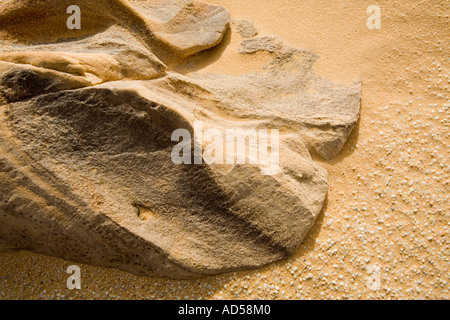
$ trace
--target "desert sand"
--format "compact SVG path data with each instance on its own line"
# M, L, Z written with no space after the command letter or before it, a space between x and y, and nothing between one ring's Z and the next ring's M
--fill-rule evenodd
M175 281L138 277L118 270L82 265L82 290L70 291L65 287L67 277L66 268L73 263L24 251L0 254L0 298L62 298L77 299L92 298L133 299L137 298L268 299L402 299L421 298L448 299L449 261L448 229L449 199L448 126L449 88L448 59L448 4L444 1L426 1L413 5L400 1L380 2L382 22L381 30L369 30L366 25L368 3L364 1L252 1L243 2L231 1L209 1L229 9L232 18L251 19L261 35L279 35L287 45L316 52L320 57L313 68L317 73L336 82L350 84L359 79L362 83L361 120L338 157L329 161L314 159L328 170L330 187L324 209L300 248L290 259L260 269L189 281ZM230 30L217 48L193 57L190 62L173 68L188 75L193 72L205 73L242 74L266 64L273 58L267 53L241 56L237 53L242 36Z

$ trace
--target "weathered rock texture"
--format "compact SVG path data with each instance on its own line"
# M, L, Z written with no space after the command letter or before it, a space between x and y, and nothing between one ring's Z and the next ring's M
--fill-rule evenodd
M295 251L315 221L322 208L328 188L326 171L312 161L311 152L329 160L338 154L358 120L360 104L360 86L337 86L315 75L311 69L317 56L310 52L287 47L280 38L271 36L253 37L257 32L245 33L240 52L249 55L261 50L273 53L273 61L261 72L239 76L221 75L183 75L170 71L166 65L219 44L228 27L229 16L226 9L196 1L171 0L143 1L76 1L82 11L82 30L66 30L66 9L73 1L59 0L23 1L5 1L0 8L0 250L25 249L78 262L118 268L140 275L176 278L189 278L261 266L287 257ZM174 130L184 128L193 134L195 120L202 120L205 129L280 129L280 172L271 176L263 175L258 165L174 165L170 153L177 143L170 140Z
M252 21L244 19L241 20L237 19L233 19L231 20L230 21L230 25L235 28L238 33L244 38L248 38L255 37L258 33L258 31L254 25Z

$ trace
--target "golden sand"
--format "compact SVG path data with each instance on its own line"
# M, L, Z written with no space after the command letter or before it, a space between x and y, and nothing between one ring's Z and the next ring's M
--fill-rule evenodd
M310 50L321 56L314 68L319 74L337 82L350 83L359 78L363 82L362 114L359 126L353 133L340 156L331 161L321 163L329 171L330 187L327 203L315 226L296 254L291 259L257 270L189 281L174 281L139 277L117 270L81 265L82 289L70 291L66 287L67 267L74 263L25 251L0 254L0 299L272 299L449 299L449 216L450 212L449 147L449 5L446 0L402 1L314 0L209 0L227 8L233 17L252 20L262 35L278 35L289 45ZM243 73L263 66L270 58L269 54L239 55L236 51L242 37L229 31L220 47L194 58L203 69L198 72ZM382 26L380 30L369 30L366 25L367 7L374 3L381 7Z

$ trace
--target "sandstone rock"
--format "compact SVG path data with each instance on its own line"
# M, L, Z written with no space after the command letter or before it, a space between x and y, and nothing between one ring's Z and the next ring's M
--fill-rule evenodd
M26 69L14 69L5 73L4 73L0 79L0 99L2 99L6 102L14 102L28 99L38 95L59 91L59 85L57 81L49 78L42 77L37 73L32 70Z
M239 49L239 53L254 53L258 51L276 52L281 50L283 46L283 42L279 37L273 36L264 36L248 39L243 40L241 44L241 48Z
M311 152L330 160L340 151L359 118L361 84L346 87L335 85L315 74L311 68L318 57L313 53L288 47L277 37L261 37L244 40L240 52L246 55L264 49L274 56L265 71L238 76L205 74L182 75L170 70L169 63L219 43L227 27L228 15L225 9L195 1L103 1L95 5L88 1L78 1L87 8L86 29L74 37L62 29L48 27L61 19L57 13L68 1L44 0L39 2L23 1L0 7L0 25L6 32L0 33L2 44L0 57L0 250L25 249L78 262L122 269L139 275L176 278L189 278L259 267L290 256L304 239L321 210L327 194L327 172L312 160ZM172 141L175 130L184 129L194 138L186 144L191 150L211 151L210 141L198 139L197 122L202 122L203 132L213 129L220 133L228 131L279 130L279 146L271 145L272 151L279 149L280 161L278 169L267 176L261 164L251 162L251 147L243 163L175 164L172 158L177 141ZM40 17L47 36L33 38L33 24L25 17ZM63 39L57 43L50 41L53 37ZM41 14L46 10L56 16ZM21 29L13 29L20 21Z
M158 104L157 99L167 99L169 92L161 97L136 84L137 91L100 88L84 89L45 95L23 102L10 104L2 108L2 121L6 128L2 132L2 173L1 212L2 238L18 247L77 261L116 267L143 275L179 277L197 276L264 265L292 254L311 226L324 200L327 188L326 173L305 155L286 150L296 162L295 173L273 177L262 176L258 167L237 165L225 174L213 166L174 165L169 157L174 144L169 138L176 128L185 127L192 130L189 118L183 116L184 108L172 100L170 106ZM154 96L156 101L148 100L147 96Z
M133 5L125 0L102 0L93 2L88 0L80 0L76 2L82 12L82 28L78 30L68 30L66 26L67 8L74 3L70 0L45 0L37 1L27 0L18 2L9 0L0 5L0 29L5 38L14 38L16 45L30 44L39 45L45 44L55 48L67 47L67 41L81 41L86 38L90 48L97 47L102 43L109 45L109 37L115 37L119 43L127 43L131 33L134 42L138 42L139 46L155 55L164 63L188 56L200 51L213 47L219 43L228 27L229 17L228 11L222 7L208 4L194 0L171 0L131 1ZM98 35L105 32L107 36L101 36L100 44L96 40ZM69 43L70 46L80 48L73 43ZM112 27L114 32L108 32ZM102 46L104 52L107 46Z
M158 0L154 1L131 1L142 14L151 21L150 25L152 30L157 37L170 44L173 49L180 55L184 57L212 47L220 43L227 28L229 20L229 12L222 7L208 4L199 1L183 0Z
M230 25L235 28L238 33L244 38L250 38L255 37L258 33L258 31L254 25L252 21L244 19L239 20L237 19L233 19L230 21Z

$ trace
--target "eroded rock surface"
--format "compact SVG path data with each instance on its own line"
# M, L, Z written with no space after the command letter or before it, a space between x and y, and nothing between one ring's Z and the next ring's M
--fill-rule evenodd
M234 27L239 34L244 38L249 38L254 37L258 34L258 30L257 29L254 25L252 21L245 19L233 19L230 21L230 25Z
M361 85L339 86L317 76L312 70L316 54L286 46L281 39L273 36L256 37L254 32L242 42L240 53L251 54L263 50L273 54L273 60L264 70L240 76L205 74L184 75L171 71L168 65L219 44L228 28L229 14L224 8L189 0L125 1L77 1L83 13L83 29L70 32L66 29L66 9L72 1L43 0L39 1L6 1L0 8L0 250L25 249L78 262L122 269L139 275L176 278L189 278L263 266L293 254L314 223L323 206L328 188L326 171L311 159L313 153L330 160L339 153L359 118ZM185 129L194 137L197 121L202 121L203 130L279 130L279 171L267 176L257 164L174 164L171 154L178 142L171 141L174 130ZM205 151L209 148L207 141L200 142L192 139L191 150L199 143Z

